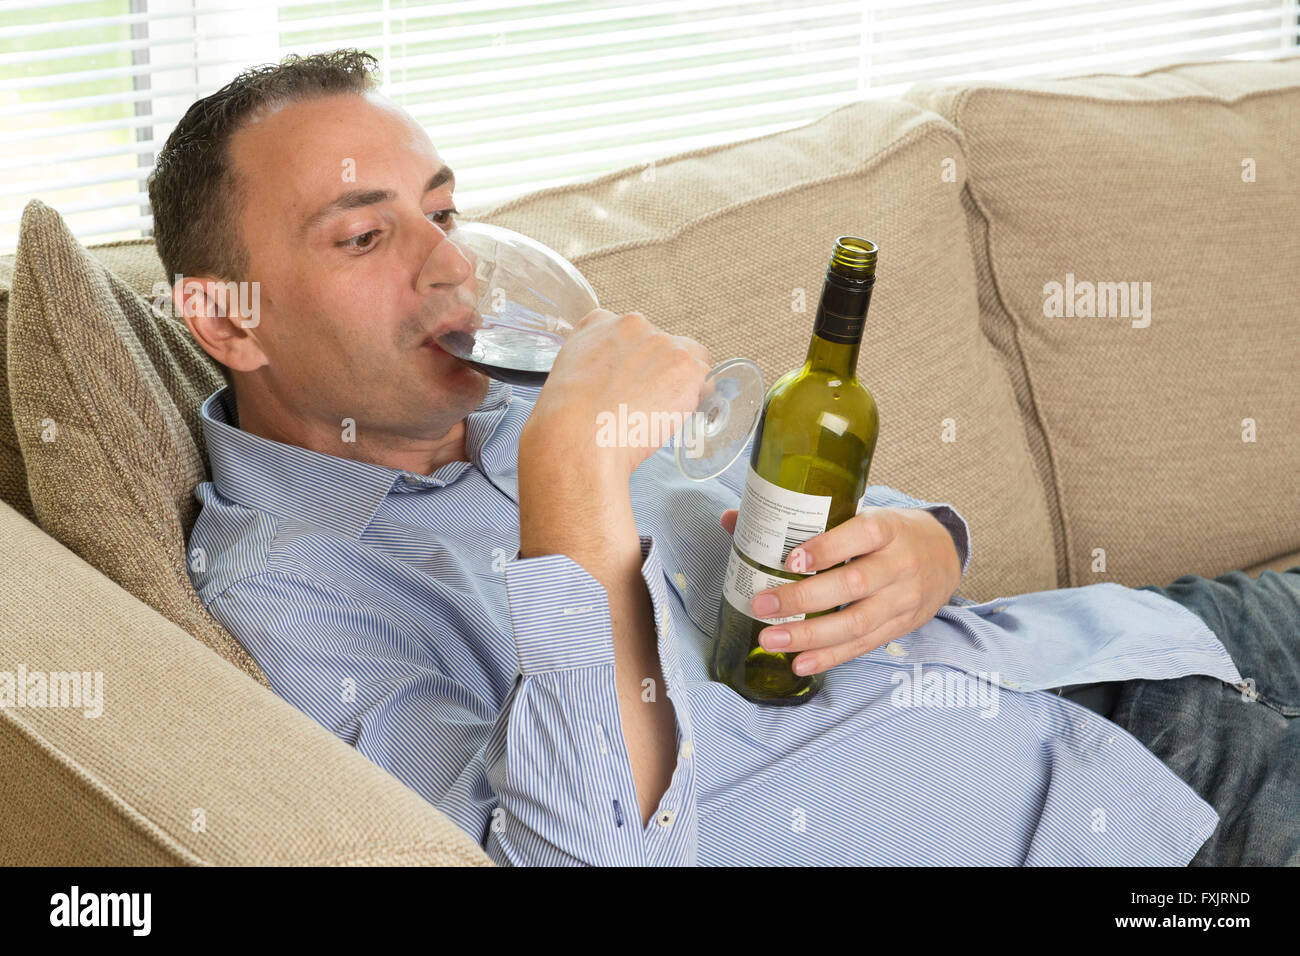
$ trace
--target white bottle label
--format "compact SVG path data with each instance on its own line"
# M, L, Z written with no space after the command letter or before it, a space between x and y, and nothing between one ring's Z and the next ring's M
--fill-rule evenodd
M735 548L731 548L723 586L724 597L735 609L750 619L770 624L775 624L804 619L804 613L778 618L756 618L751 611L750 604L754 596L761 591L790 583L789 579L783 578L768 574L752 567L740 558Z
M733 539L738 549L753 561L770 568L783 568L786 557L794 547L826 530L832 498L787 490L759 476L750 464Z

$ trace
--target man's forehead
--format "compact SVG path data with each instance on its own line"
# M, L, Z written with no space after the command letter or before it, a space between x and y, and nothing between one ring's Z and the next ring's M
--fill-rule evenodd
M406 110L376 90L332 93L293 99L265 105L251 115L241 128L241 132L257 132L272 128L276 135L318 135L344 132L358 124L389 126L395 135L406 133L427 143L427 138L421 126Z
M363 96L353 94L294 101L264 115L236 134L231 143L233 163L241 173L252 174L254 192L274 191L283 198L292 198L292 205L321 202L345 186L359 187L368 182L376 188L400 187L394 176L414 159L421 169L412 173L422 182L444 165L427 134L404 110L378 94Z

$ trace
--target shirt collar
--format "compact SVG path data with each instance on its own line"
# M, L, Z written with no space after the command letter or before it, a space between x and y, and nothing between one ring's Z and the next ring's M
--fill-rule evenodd
M445 487L474 465L517 502L517 456L509 453L530 410L511 400L512 386L492 379L485 398L465 420L466 461L447 462L429 475L330 455L266 438L238 429L234 394L227 385L212 394L201 406L200 413L214 488L222 497L248 508L319 525L335 532L358 537L368 526L381 504L391 492L411 492Z

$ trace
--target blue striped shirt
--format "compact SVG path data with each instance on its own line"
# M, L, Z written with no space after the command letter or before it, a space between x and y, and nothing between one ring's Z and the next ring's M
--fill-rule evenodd
M668 445L633 473L631 491L664 680L675 713L677 763L654 818L643 828L619 716L609 607L603 586L565 554L518 558L517 442L538 391L492 382L483 403L466 418L466 457L425 475L343 459L260 438L237 428L225 388L205 401L202 414L213 478L195 490L203 507L190 541L191 578L203 602L261 665L274 691L424 796L503 864L1186 864L1215 828L1218 814L1141 743L1112 722L1045 689L1075 683L1204 674L1235 684L1242 680L1222 644L1196 615L1160 595L1108 583L972 602L958 597L912 633L829 671L818 697L796 708L758 706L708 678L706 666L730 540L717 519L741 497L748 453L716 481L692 482L678 474ZM927 508L953 532L965 569L970 559L969 529L953 509L872 485L863 504Z

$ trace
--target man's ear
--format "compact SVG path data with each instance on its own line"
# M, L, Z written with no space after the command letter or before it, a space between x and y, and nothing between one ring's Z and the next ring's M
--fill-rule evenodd
M223 365L234 371L249 372L268 364L269 360L254 331L260 324L260 291L257 282L224 281L208 276L185 276L177 278L172 288L173 301L191 333L206 352Z

